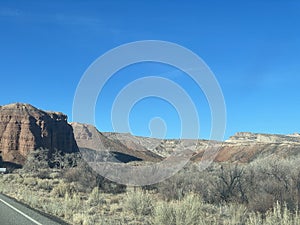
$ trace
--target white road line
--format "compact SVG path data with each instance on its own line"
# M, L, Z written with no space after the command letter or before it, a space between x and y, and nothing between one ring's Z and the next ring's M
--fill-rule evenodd
M34 223L38 225L42 225L42 224L38 222L29 216L17 209L8 203L1 199L0 200L0 201L7 205L9 207L17 212L28 219Z

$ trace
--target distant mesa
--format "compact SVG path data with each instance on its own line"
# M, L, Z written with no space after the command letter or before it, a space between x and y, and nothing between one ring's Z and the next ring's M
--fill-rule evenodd
M287 135L271 134L265 134L245 132L239 132L221 144L218 155L216 156L215 161L220 162L228 161L233 162L240 162L247 163L259 158L276 156L277 157L293 157L300 154L300 135L296 133L296 134ZM192 159L196 160L200 160L203 154L203 150L199 150L197 155Z
M299 143L300 145L300 134L296 133L288 135L270 134L251 133L249 132L238 132L233 136L229 138L230 139L225 142L231 143L250 142L269 143Z

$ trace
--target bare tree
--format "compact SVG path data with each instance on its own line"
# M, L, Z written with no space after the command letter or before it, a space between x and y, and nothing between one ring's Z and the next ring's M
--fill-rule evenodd
M244 173L244 169L240 166L237 164L233 167L229 165L221 165L219 174L218 175L218 183L217 188L219 191L221 200L228 202L234 198L242 202L248 202L248 199L246 193L245 183L243 177Z

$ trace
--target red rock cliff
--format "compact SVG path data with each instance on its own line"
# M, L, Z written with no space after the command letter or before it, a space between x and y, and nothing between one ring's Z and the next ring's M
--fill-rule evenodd
M69 153L79 151L74 137L72 127L67 122L67 116L61 113L51 112L46 112L38 109L28 104L15 103L10 105L0 106L0 151L2 151L2 156L3 160L20 164L24 163L28 154L32 150L37 149L41 147L49 149L51 154L56 148L60 151Z

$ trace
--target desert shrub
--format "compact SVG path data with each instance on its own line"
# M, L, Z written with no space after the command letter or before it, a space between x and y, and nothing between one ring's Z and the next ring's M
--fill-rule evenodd
M76 185L75 187L74 183L66 183L62 181L59 184L52 189L51 194L56 197L65 197L66 195L71 196L76 192Z
M256 213L252 212L253 213L249 213L246 223L246 225L263 225L263 219L261 214L260 213Z
M85 162L82 162L78 164L78 166L70 168L64 172L63 176L67 183L76 182L78 185L79 191L84 192L89 192L95 187L97 187L97 176L93 171Z
M25 184L25 185L33 187L37 185L37 179L32 177L27 177L25 178L24 179L23 184Z
M180 201L174 201L169 203L165 202L159 202L154 209L153 224L162 225L170 224L175 225L198 225L211 224L214 222L209 220L211 219L206 215L204 208L204 204L199 196L191 193L184 198Z
M15 177L15 182L19 184L22 184L24 182L24 178L22 176L19 176Z
M137 191L132 191L127 193L125 201L125 208L130 211L139 216L151 215L152 213L153 208L152 197L148 192L139 190Z
M277 202L272 209L271 209L264 215L258 212L256 213L250 213L246 222L246 225L296 225L300 224L300 217L297 211L293 213L288 209L286 203L285 205L281 205Z
M20 176L17 174L6 174L2 175L2 182L5 183L12 183L16 181Z
M71 224L78 225L92 225L99 224L98 220L99 221L100 220L98 215L95 215L91 216L84 213L77 213L73 215L72 221L73 223Z
M51 191L52 189L52 182L50 180L46 179L39 179L37 182L37 188L42 189L47 191Z
M41 208L41 207L43 204L41 200L38 195L34 192L26 189L22 189L17 191L17 195L18 199L25 203L34 208Z
M201 189L201 191L203 186L200 184L203 184L202 175L197 169L190 165L190 166L184 168L176 174L170 178L158 184L156 190L157 188L158 193L162 196L162 198L168 201L173 200L177 200L181 199L187 194L191 192L196 192ZM208 176L206 179L209 178Z
M120 218L100 218L99 225L120 225L129 224L127 219L122 217ZM137 225L138 224L134 224L130 223L133 225Z
M75 213L73 216L73 224L76 225L82 225L84 223L85 219L85 215L82 213Z
M62 203L61 200L58 200L54 198L48 198L46 203L42 205L42 207L43 211L49 214L51 214L62 218L63 216L64 218L64 208Z
M48 179L52 178L50 176L51 171L48 167L47 169L43 169L39 170L36 174L37 177L41 179Z
M165 201L157 203L154 210L153 224L158 225L164 225L168 224L173 225L207 225L205 224L216 225L222 224L231 225L244 225L246 222L248 213L246 207L242 205L238 204L234 204L218 206L213 205L209 204L203 202L200 196L196 194L191 193L185 196L182 200L177 201L165 202Z
M99 191L98 187L95 187L89 195L88 200L87 202L89 206L96 206L100 204L105 203L105 200L103 196Z
M86 162L82 161L78 161L77 166L70 168L65 171L63 175L64 179L68 182L75 182L79 184L78 187L80 192L91 192L95 187L99 187L103 192L115 194L125 192L126 188L126 186L124 185L118 184L107 179L98 174L92 170L92 169Z
M172 177L159 184L157 188L158 191L164 199L169 201L172 200L177 200L183 198L185 193L185 190L188 189L188 184L189 182L187 178L183 173L179 173Z
M157 203L154 209L153 222L153 224L160 225L172 224L176 225L176 213L173 207L172 202L171 204L164 201Z
M73 218L74 212L77 212L84 208L85 206L82 204L83 202L78 194L74 193L71 195L67 193L64 198L63 202L62 202L64 213L64 217L67 219Z
M44 212L63 218L68 221L74 222L73 219L76 219L72 216L76 215L75 217L79 216L80 214L84 212L85 206L84 202L80 197L78 194L74 193L71 195L67 193L66 193L64 197L59 199L51 197L46 199L44 199L44 204L40 204L40 208L42 208ZM78 218L75 220L77 221L80 219Z
M241 225L245 224L248 216L248 211L246 207L244 205L240 204L225 204L227 205L220 206L219 213L219 215L214 216L217 218L225 224Z
M85 214L85 219L84 217L83 225L92 225L99 224L100 218L100 216L96 214L97 215L89 215Z
M287 205L284 205L282 206L277 202L273 208L273 209L268 211L266 214L266 216L264 224L267 225L289 225L298 224L300 223L300 219L297 215L297 213L294 217L291 212L288 210Z
M197 167L192 165L189 165L170 178L158 184L156 188L158 192L162 198L168 201L173 200L178 200L182 199L186 195L192 192L200 194L203 200L207 202L215 202L217 197L219 202L219 195L214 192L215 186L217 179L215 175L211 170L207 171L199 171Z
M203 207L203 203L201 199L198 195L192 194L188 194L183 200L180 204L176 204L174 205L176 218L176 224L196 225L204 224L205 222L203 220L205 216L203 213L202 209Z
M126 190L126 186L109 180L99 175L98 174L97 179L98 186L103 192L107 193L114 194L124 193Z
M61 172L55 171L53 171L49 173L49 178L52 179L57 179L61 178L61 174L62 176Z

